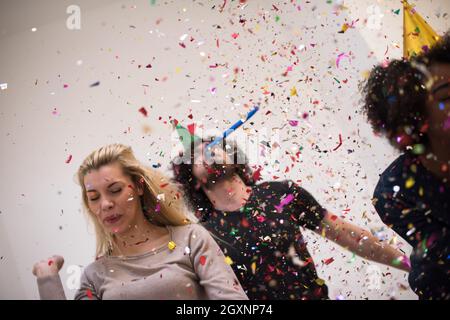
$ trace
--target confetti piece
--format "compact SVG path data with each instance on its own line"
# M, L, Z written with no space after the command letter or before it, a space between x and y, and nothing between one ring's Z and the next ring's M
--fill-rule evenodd
M423 144L415 144L414 146L413 144L412 152L417 155L420 155L424 153L425 152L425 148Z
M262 167L259 167L258 169L253 172L253 174L252 178L254 182L256 182L260 180L261 179L261 175Z
M290 96L298 96L298 94L296 88L297 87L293 87L292 89L291 87Z
M314 281L320 286L324 285L325 281L323 279L319 278L318 278Z
M99 86L100 82L101 81L98 81L93 83L89 86L91 87L94 87Z
M186 246L184 250L184 254L189 255L191 253L191 249L190 248Z
M399 15L400 11L400 9L396 9L398 10L393 10L392 12L397 15Z
M335 151L340 147L341 147L342 143L342 138L340 133L339 136L339 144L332 150Z
M252 273L255 274L256 270L256 262L252 262L251 267Z
M348 263L354 263L356 258L356 254L353 252L352 251L352 256L349 261L346 262Z
M224 0L223 5L222 3L222 7L221 5L219 12L220 10L220 13L222 13L226 5L227 1L228 0Z
M72 155L69 155L65 162L66 164L70 163L72 159Z
M33 32L36 32L38 30L36 29L38 28L35 27L31 28L32 33Z
M6 83L1 83L0 86L1 91L2 90L6 90L8 86L8 84Z
M344 23L342 26L340 31L337 32L339 33L344 33L348 30L349 26L347 23Z
M237 39L239 35L238 33L234 33L230 36L234 39Z
M415 180L411 177L410 177L406 180L405 185L405 186L408 190L409 189L414 186L415 182Z
M339 67L339 65L342 59L346 57L350 57L348 55L344 53L340 53L337 58L336 61L336 65L338 69Z
M228 256L225 257L225 261L228 265L232 265L233 264L233 260Z
M176 247L176 246L175 242L171 241L168 243L168 246L169 250L173 251Z
M48 262L48 266L51 266L53 264L53 260L49 260Z
M283 208L287 205L294 200L294 196L292 194L288 194L283 200L282 199L279 205L275 206L276 209L278 213L282 212Z
M139 110L139 111L143 116L147 117L148 115L148 113L146 109L144 108L146 107L141 107Z
M333 261L334 263L334 258L332 257L327 259L326 259L322 262L326 265L328 265L332 263Z
M291 125L292 127L296 127L298 124L298 120L290 120L288 121L289 125Z
M86 294L89 299L93 299L93 295L90 289L86 289Z
M203 267L206 263L206 257L202 255L199 260L200 263Z

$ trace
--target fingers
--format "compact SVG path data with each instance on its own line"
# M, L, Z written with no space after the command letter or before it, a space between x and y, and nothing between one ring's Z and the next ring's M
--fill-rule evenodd
M51 270L56 268L58 272L62 267L64 263L64 259L62 256L58 255L54 255L46 260L42 260L34 264L32 269L32 273L34 276L38 276L43 272Z

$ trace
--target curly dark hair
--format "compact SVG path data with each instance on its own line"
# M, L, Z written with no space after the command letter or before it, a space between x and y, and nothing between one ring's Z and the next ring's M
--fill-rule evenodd
M190 162L185 164L184 153L180 153L179 156L172 160L173 180L180 188L183 194L185 201L188 206L200 220L206 219L215 209L202 189L195 190L197 179L193 176L194 151L199 145L205 141L198 140L192 143L191 144ZM225 138L221 144L223 149L233 160L233 164L230 164L233 168L234 173L240 177L247 186L253 186L255 183L253 176L253 171L249 165L247 157L238 146L234 140L230 140L226 141ZM215 137L210 137L205 140L208 141L212 141ZM230 149L226 149L228 145Z
M391 61L387 66L383 65L374 66L367 81L359 85L363 95L363 111L367 116L370 123L375 132L385 135L393 146L401 151L410 150L413 145L422 145L424 150L429 149L429 141L426 133L428 126L428 116L426 110L426 104L429 94L426 84L429 79L423 71L431 65L437 63L450 63L450 32L448 31L434 46L417 56L413 57L410 61L403 59Z

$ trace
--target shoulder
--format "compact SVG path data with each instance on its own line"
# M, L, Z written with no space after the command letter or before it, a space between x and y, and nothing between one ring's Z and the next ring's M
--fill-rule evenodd
M172 232L172 236L173 240L177 243L177 241L181 243L189 243L198 238L204 239L210 236L209 232L201 225L197 223L191 223L186 225L180 226L170 226Z
M106 266L107 258L104 256L98 258L93 262L84 267L82 274L82 277L88 281L93 283L97 283L103 279L107 268Z
M263 193L265 192L274 193L278 192L279 193L284 193L289 191L293 184L296 184L291 180L282 180L280 181L267 181L260 183L255 186L256 190Z
M406 154L402 154L402 155L395 159L383 172L380 176L374 191L374 195L375 197L379 196L384 193L392 193L396 192L397 187L403 189L405 179L408 171L411 165L415 163L416 159ZM402 194L403 192L406 190L402 190Z

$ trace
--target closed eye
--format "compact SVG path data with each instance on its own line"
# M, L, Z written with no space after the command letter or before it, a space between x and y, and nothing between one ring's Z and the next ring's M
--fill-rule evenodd
M95 197L88 199L92 202L95 201L99 199L99 197ZM111 193L118 193L118 192L122 191L122 189L118 189L116 190L111 190Z

